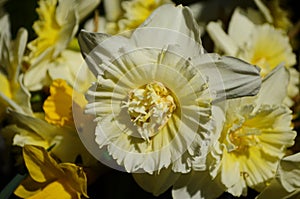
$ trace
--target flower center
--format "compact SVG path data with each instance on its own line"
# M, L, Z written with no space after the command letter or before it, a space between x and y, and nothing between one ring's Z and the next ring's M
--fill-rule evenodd
M143 139L149 141L149 138L157 134L157 133L167 122L176 108L175 103L170 91L160 82L152 82L145 85L140 88L134 89L129 93L129 98L127 103L126 101L124 107L128 107L128 112L130 116L131 120L137 128L140 135Z
M234 144L235 148L235 151L240 152L245 152L248 148L252 146L256 146L259 142L257 135L260 135L261 133L259 129L248 127L243 125L241 126L229 134L230 141Z

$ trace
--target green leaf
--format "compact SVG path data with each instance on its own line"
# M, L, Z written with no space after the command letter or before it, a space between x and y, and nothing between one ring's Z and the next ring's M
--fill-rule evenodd
M17 174L5 187L0 193L0 198L3 199L9 199L11 195L14 191L27 176L29 174Z

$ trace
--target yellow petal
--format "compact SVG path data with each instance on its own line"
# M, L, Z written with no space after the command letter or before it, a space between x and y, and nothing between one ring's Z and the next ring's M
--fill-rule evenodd
M42 188L47 184L43 183L39 183L34 181L31 177L32 176L27 176L17 188L13 193L19 197L23 198L27 198L36 194L41 191L41 187Z
M0 88L0 92L2 93L9 98L13 97L12 96L10 89L10 87L9 82L7 78L4 74L0 72L0 83L1 81Z
M68 85L66 81L61 79L58 79L53 81L51 86L50 87L50 96L46 99L44 103L43 108L45 112L45 119L48 123L63 126L66 124L69 125L73 125L72 108L72 95L73 89Z
M29 145L25 145L23 149L23 155L25 163L30 175L33 179L34 180L38 182L45 182L54 178L57 176L61 176L63 175L63 171L58 167L58 165L55 160L51 157L50 156L44 148L37 146Z
M63 163L59 164L60 168L63 169L64 172L66 176L63 180L66 180L69 186L76 191L76 192L81 194L88 198L87 193L87 179L85 174L82 168L70 163Z
M46 186L44 189L31 197L27 198L30 199L51 199L55 198L64 199L80 199L80 197L77 193L70 190L66 187L59 181L54 181Z

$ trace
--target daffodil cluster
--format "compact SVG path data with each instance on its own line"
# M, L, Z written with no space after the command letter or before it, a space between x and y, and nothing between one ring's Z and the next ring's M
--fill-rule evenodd
M184 1L180 3L169 0L64 0L37 0L36 17L32 22L33 35L24 28L20 28L15 35L11 33L12 21L6 7L10 2L0 1L0 149L5 148L9 153L0 157L4 163L11 164L12 159L16 168L27 168L12 172L17 175L10 183L7 178L7 186L0 193L0 198L8 198L12 193L21 198L83 198L94 197L95 190L89 194L89 188L108 181L109 172L129 173L139 187L159 198L164 193L174 198L211 199L224 196L256 198L285 198L298 197L300 192L299 145L297 135L299 115L299 73L296 68L298 47L296 36L300 29L281 5L280 0L270 1L259 0L240 2L203 1L192 4ZM105 190L96 189L97 198L114 196L102 194Z

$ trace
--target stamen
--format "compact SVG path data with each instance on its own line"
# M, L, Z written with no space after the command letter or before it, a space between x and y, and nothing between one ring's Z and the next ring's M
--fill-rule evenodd
M129 97L127 102L124 102L123 108L126 107L130 116L131 120L137 128L138 131L142 138L148 141L150 137L156 135L159 130L164 127L167 122L176 108L175 103L170 91L160 82L152 82L140 88L134 89L129 93Z

